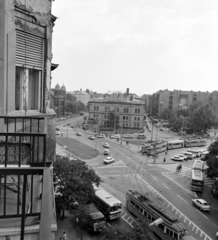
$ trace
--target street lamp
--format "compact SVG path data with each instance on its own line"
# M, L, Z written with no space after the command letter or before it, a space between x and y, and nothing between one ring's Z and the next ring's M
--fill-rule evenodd
M115 135L116 125L116 107L114 107L115 114L114 115L114 133Z

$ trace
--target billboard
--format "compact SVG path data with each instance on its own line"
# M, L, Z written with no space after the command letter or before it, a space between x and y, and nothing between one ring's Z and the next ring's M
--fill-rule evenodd
M181 109L186 109L188 106L188 94L180 94L179 97L178 104L178 108Z

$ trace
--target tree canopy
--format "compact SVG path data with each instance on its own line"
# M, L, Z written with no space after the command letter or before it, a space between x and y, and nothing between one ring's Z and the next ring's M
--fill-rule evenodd
M57 160L53 165L54 169L53 180L55 188L56 194L56 207L60 210L66 210L71 212L79 205L83 205L93 200L94 190L92 184L93 183L99 184L101 180L99 176L96 175L94 171L87 166L85 162L80 161L70 160L66 157L62 157L57 156Z
M116 124L115 128L117 129L119 126L119 116L116 116L116 121L115 118L115 113L114 112L110 112L109 115L108 119L108 123L110 128L114 128L114 122Z
M212 143L209 147L209 152L206 157L206 164L208 165L207 174L210 177L218 177L218 140L216 140L216 141Z

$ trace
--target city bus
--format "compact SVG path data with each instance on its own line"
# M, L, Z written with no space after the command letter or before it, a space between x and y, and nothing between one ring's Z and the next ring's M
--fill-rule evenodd
M197 191L202 192L204 187L204 178L203 171L198 170L194 169L192 169L191 180L191 190L193 191Z
M160 204L156 203L146 196L143 195L136 191L130 190L126 193L126 206L129 212L133 214L140 221L138 222L142 222L146 219L149 224L149 225L155 221L156 220L160 218L164 221L163 222L157 225L158 226L154 225L151 227L152 230L160 239L165 240L188 240L188 234L186 229L180 221L176 217L161 206Z
M108 220L113 220L120 217L122 212L122 205L121 201L116 198L106 191L100 187L94 186L94 192L95 190L94 198L94 202L97 206L98 208L104 215Z
M204 162L200 160L195 160L193 164L191 178L191 188L193 191L197 191L202 192L204 187L204 175L203 170L204 172Z
M184 146L184 140L171 140L167 141L167 149L168 149L183 148Z
M185 147L194 147L205 146L206 144L206 139L185 139Z

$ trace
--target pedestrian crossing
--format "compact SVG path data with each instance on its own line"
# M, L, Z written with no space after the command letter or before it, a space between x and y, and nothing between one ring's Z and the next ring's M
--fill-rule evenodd
M168 170L170 172L166 172L163 174L171 174L176 172L176 167L177 169L178 164L159 164L157 165L156 166L157 166L164 169ZM188 167L182 166L182 170L178 173L177 171L178 174L183 176L184 177L191 178L191 171L192 169ZM212 185L213 181L213 180L209 178L204 175L204 185ZM150 164L147 165L151 166L155 166L154 165Z

